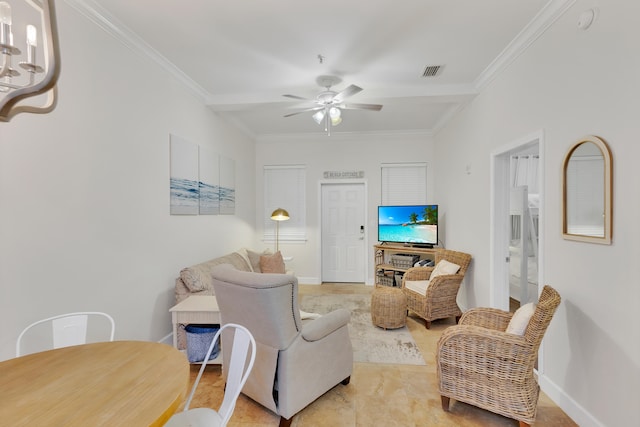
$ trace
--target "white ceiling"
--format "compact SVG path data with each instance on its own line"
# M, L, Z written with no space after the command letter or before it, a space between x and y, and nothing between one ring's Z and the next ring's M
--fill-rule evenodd
M314 105L282 97L286 93L313 99L323 89L315 83L319 75L337 75L343 81L332 89L339 91L353 83L364 89L349 99L353 103L383 103L381 112L345 110L342 123L331 133L437 132L450 116L474 96L554 19L565 0L325 0L318 2L299 0L66 0L116 35L165 66L183 81L211 108L236 123L249 134L257 138L268 135L323 133L323 127L316 124L307 113L285 118L285 114ZM422 77L425 66L443 65L436 77ZM317 55L325 57L322 64Z

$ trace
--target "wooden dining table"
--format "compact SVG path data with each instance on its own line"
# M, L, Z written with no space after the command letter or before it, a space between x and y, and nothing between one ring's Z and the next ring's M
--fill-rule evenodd
M140 341L115 341L72 346L28 355L0 362L0 425L13 426L91 426L162 426L180 406L184 399L189 383L189 364L185 355L173 347L165 344Z

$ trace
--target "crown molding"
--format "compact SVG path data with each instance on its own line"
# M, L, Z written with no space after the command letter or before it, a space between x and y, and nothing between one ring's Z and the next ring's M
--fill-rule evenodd
M215 111L215 97L192 79L173 63L157 51L94 0L64 0L66 3L135 53L154 62L172 76L200 101ZM576 0L550 0L534 18L482 72L466 90L465 94L479 93L485 88L518 57L576 2ZM377 132L359 133L359 135L397 135L422 134L426 136L432 136L440 132L450 120L454 116L468 104L470 100L463 100L447 112L429 132L409 130L400 132ZM232 120L233 125L239 128L246 136L257 139L288 138L313 138L316 134L255 135L239 122ZM350 138L346 133L340 136Z
M550 0L538 14L534 18L509 44L489 65L478 77L474 82L474 84L478 92L482 91L488 85L509 65L517 58L560 17L577 1L575 0Z
M332 132L330 136L322 132L294 133L262 134L257 136L255 142L257 143L269 143L292 142L302 143L305 142L316 142L321 139L332 141L361 141L373 138L389 139L401 137L408 138L424 138L429 139L433 137L433 132L429 130L404 130L400 131L377 131L355 132Z
M144 41L141 37L127 27L107 11L103 7L93 0L64 0L68 5L72 7L113 37L137 54L150 59L161 67L175 78L181 83L195 96L204 103L212 96L205 89L188 76L174 64Z
M469 104L470 100L465 102L456 104L449 108L441 117L436 124L432 127L431 131L433 135L437 135L442 129L444 129L451 119L454 117Z

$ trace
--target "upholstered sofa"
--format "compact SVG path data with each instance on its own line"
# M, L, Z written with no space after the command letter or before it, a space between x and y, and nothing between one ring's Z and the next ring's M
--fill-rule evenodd
M175 279L175 293L176 303L180 302L192 295L214 295L211 273L211 269L217 265L224 264L232 264L236 269L244 271L252 271L250 266L242 255L238 251L197 264L183 268L180 272L179 277Z
M250 272L262 273L261 262L262 255L277 255L268 250L262 252L258 252L248 249L243 248L236 251L207 261L183 268L180 272L179 276L175 280L175 299L176 304L184 300L192 295L199 295L206 296L215 295L213 285L213 279L211 273L216 266L223 264L231 264L236 270ZM178 328L178 348L186 348L186 342L185 333L182 328ZM293 274L290 270L287 274Z

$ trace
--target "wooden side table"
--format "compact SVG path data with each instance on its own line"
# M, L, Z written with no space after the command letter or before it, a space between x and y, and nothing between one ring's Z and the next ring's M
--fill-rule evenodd
M215 296L195 296L191 295L186 299L171 308L173 329L173 344L175 348L186 351L186 349L180 349L178 343L178 330L181 324L220 324L220 314L218 304ZM220 352L219 356L207 363L220 364L222 360L222 353Z

